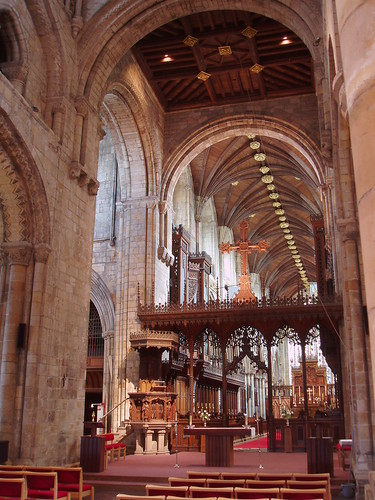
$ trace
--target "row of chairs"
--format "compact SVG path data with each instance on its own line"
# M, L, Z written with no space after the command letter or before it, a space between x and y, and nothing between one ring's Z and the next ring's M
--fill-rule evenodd
M233 498L242 500L260 498L286 498L303 500L309 498L319 498L323 500L329 500L328 492L326 487L326 483L319 482L319 484L313 483L309 483L308 487L305 483L304 487L295 488L291 485L286 487L279 481L273 481L269 483L257 484L249 486L213 486L209 485L205 486L164 486L149 484L146 485L146 496L151 497L160 496L164 496L169 500L173 498L193 498L197 499L214 497L217 498Z
M115 435L111 433L102 434L97 437L102 437L105 441L105 451L106 459L105 463L111 462L116 459L120 461L121 457L125 460L126 454L126 447L125 443L115 441Z
M187 478L173 477L168 477L168 486L152 484L146 485L146 497L163 496L169 500L173 500L173 497L202 499L203 498L233 498L243 500L261 498L288 498L292 500L303 500L309 498L316 498L326 500L331 500L330 477L328 473L316 474L292 474L280 473L276 474L262 473L201 472L189 471Z
M81 467L51 467L0 465L0 479L2 479L0 486L0 497L14 497L6 494L16 490L22 495L24 489L27 498L44 498L50 500L73 500L75 499L80 500L89 495L90 500L94 500L94 486L83 482L83 472Z

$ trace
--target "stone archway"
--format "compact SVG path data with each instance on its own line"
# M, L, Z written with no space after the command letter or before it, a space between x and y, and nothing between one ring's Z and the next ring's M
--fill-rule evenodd
M3 268L2 295L7 297L4 313L6 319L1 328L0 335L2 342L1 362L2 366L0 381L0 416L2 437L10 442L9 450L10 458L15 458L21 447L20 441L22 433L31 431L28 426L31 422L34 427L34 413L37 403L33 396L37 385L37 361L40 347L39 330L42 319L42 311L41 307L47 258L50 252L50 223L47 199L41 176L28 150L9 119L0 114L0 209L2 221L1 250L1 263ZM23 404L29 408L27 417L22 413ZM15 393L24 396L24 403L19 404L23 397L15 398Z
M115 315L113 302L108 288L98 273L93 270L91 278L91 285L90 298L96 309L99 315L102 328L102 335L104 339L103 374L103 379L102 400L105 405L105 412L108 412L113 407L113 395L112 391L113 385L114 355L114 345Z

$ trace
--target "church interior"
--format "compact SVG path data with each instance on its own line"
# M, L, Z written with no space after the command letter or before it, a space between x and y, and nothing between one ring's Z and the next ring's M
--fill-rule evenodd
M184 0L0 0L0 224L2 236L0 259L0 455L5 446L7 463L41 466L77 464L82 458L82 438L98 422L98 433L112 433L130 454L168 454L176 450L199 451L203 445L199 435L185 436L187 427L242 427L268 436L268 452L305 452L310 437L330 437L333 448L343 439L351 439L351 468L355 480L370 500L374 486L374 371L371 360L375 347L374 239L375 177L371 163L375 160L374 122L375 106L375 12L372 0L300 0Z

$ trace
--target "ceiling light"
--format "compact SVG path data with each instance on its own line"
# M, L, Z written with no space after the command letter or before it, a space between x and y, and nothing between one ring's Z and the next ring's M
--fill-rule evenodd
M270 170L268 166L264 165L259 168L259 169L262 174L265 174L269 172Z
M281 221L280 226L282 229L287 228L289 228L289 223L287 222L282 222Z
M250 39L254 37L257 33L257 30L254 29L248 26L240 33L246 37Z
M222 46L218 47L219 56L224 56L231 55L232 53L231 47L229 46Z
M251 215L250 213L249 218L252 218L256 216L256 214L254 213L252 214Z
M264 68L265 67L257 63L253 65L250 69L251 72L258 74L262 71L263 71Z
M293 255L298 254L298 250L294 249L296 250L291 250L291 254ZM291 248L290 246L289 248Z
M273 192L269 194L269 198L273 199L274 200L279 198L279 194L277 192Z
M290 240L294 237L290 234L285 234L284 237L286 240Z
M302 268L303 266L302 262L296 262L295 265L297 268Z
M267 187L268 190L273 191L276 189L274 185L275 184L268 184Z
M282 42L281 40L280 45L285 45L290 44L293 42L286 36L285 35L282 39Z
M286 216L282 215L283 216L279 216L279 221L281 222L286 221Z
M291 245L290 244L289 249L294 251L298 248L294 245Z
M275 214L278 215L284 215L285 211L283 209L279 208L278 207L275 211Z
M289 246L291 246L295 244L294 240L291 240L287 242Z
M161 61L161 62L165 63L174 61L173 60L173 58L167 54L165 54Z
M256 134L250 133L248 136L249 139L254 139L256 136Z
M234 181L230 184L233 186L237 186L239 183L239 181Z
M198 41L198 39L190 35L189 35L184 39L183 43L188 46L193 47Z
M278 208L281 207L281 203L277 201L276 202L272 202L274 203L272 204L274 208Z
M283 231L286 235L287 234L291 232L290 229L286 228L284 228Z
M260 153L256 153L254 156L254 159L257 161L264 161L266 158L266 154L261 152Z
M250 143L250 148L256 150L254 149L258 149L260 147L260 143L259 141L255 141L255 140Z
M203 71L201 71L197 76L197 78L203 81L205 81L209 79L210 77L212 75Z
M261 177L262 182L266 184L271 184L273 181L273 176L269 174L266 174Z

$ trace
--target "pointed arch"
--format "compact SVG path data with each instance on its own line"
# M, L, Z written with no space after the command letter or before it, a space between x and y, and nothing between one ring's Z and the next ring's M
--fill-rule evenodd
M98 273L94 270L92 270L91 283L90 299L95 306L100 318L102 329L103 334L114 331L115 318L114 307L110 292L107 286L103 280Z

